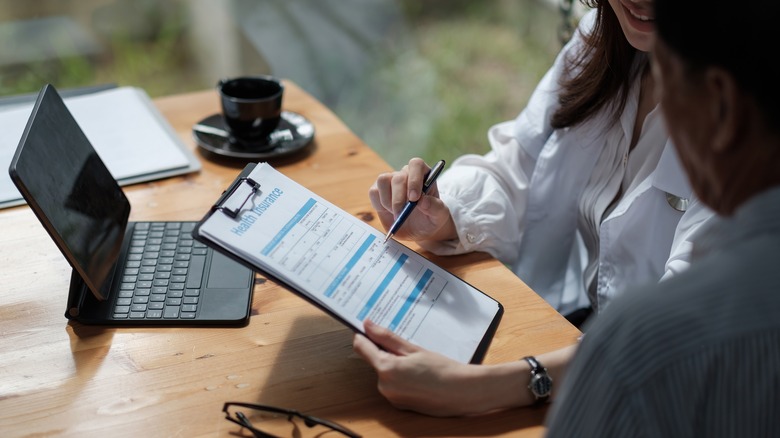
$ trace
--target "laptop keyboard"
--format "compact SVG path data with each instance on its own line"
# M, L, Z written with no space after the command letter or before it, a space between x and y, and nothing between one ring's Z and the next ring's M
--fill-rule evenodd
M193 239L191 233L195 226L195 222L137 222L134 227L131 243L122 273L120 289L114 310L114 319L145 319L152 320L175 319L194 319L197 313L201 290L207 247Z

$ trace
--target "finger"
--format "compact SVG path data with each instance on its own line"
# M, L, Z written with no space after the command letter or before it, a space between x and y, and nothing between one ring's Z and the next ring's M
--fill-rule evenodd
M433 224L440 224L449 219L450 211L444 202L436 196L431 194L425 194L420 200L416 208L427 217Z
M408 176L407 180L408 192L407 198L412 201L417 201L421 197L425 174L431 169L421 158L412 158L408 165Z
M420 350L419 347L405 340L384 327L376 324L369 320L364 320L364 327L367 337L376 344L388 352L398 355L407 355Z
M378 203L374 207L377 211L384 210L392 213L392 188L391 184L393 176L392 172L380 174L374 184L376 188Z
M407 193L408 166L405 167L392 175L390 192L391 191L391 210L395 216L399 215L408 200Z
M436 240L449 240L459 238L449 209L445 203L438 197L430 195L425 195L418 204L416 210L425 216L430 223L432 227L426 238Z
M381 223L386 231L393 224L394 217L393 213L384 207L381 200L380 189L378 188L379 180L369 188L368 196L372 206L376 212Z
M359 355L360 357L370 365L375 368L380 356L382 352L375 344L363 335L356 333L353 337L353 351Z

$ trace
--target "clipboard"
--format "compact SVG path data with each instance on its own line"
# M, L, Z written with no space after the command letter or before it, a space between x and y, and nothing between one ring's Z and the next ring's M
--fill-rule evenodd
M249 163L192 230L194 238L285 287L357 333L363 333L362 320L369 318L411 342L464 363L481 363L504 312L501 303L397 241L383 243L384 235L372 226L343 210L277 171L269 163Z

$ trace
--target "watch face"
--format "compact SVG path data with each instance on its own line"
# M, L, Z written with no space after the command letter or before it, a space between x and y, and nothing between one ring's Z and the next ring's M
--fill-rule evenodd
M547 375L536 374L532 376L531 381L529 387L533 394L538 398L545 397L549 397L552 387L552 379Z

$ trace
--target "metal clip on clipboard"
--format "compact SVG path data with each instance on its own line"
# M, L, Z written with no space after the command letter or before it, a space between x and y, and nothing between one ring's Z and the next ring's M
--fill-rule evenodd
M228 216L235 219L248 201L258 192L261 185L249 177L242 177L235 181L235 182L213 207L213 210L217 210L221 211ZM238 196L233 196L240 192L242 188L248 188L246 195Z

